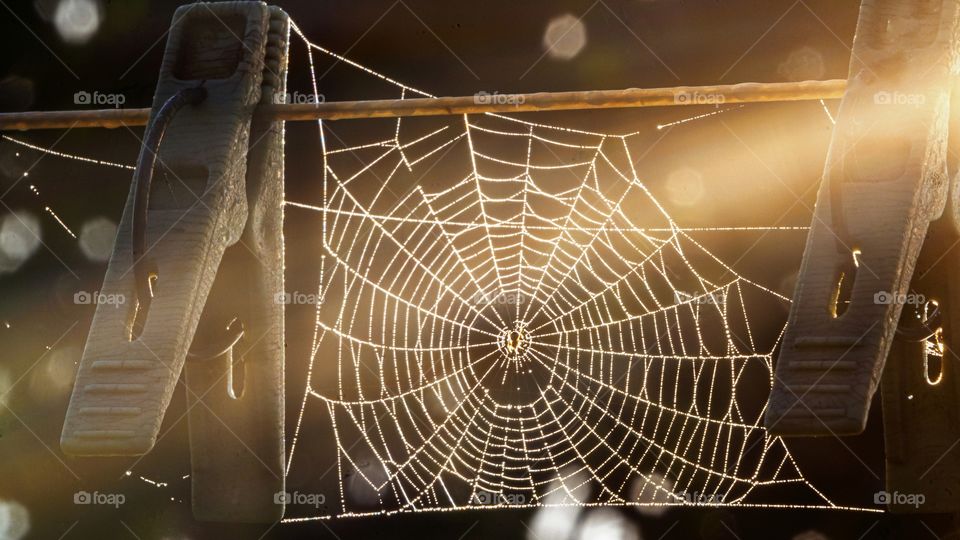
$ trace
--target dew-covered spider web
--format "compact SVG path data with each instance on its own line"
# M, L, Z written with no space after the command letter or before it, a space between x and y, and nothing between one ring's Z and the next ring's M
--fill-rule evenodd
M323 189L322 202L288 201L288 210L322 213L321 264L315 334L305 392L288 463L288 482L296 488L298 465L315 474L318 456L336 453L335 489L317 515L291 516L288 520L440 510L563 505L729 505L839 508L805 479L784 441L766 433L761 422L772 378L772 355L784 327L781 319L771 333L767 313L781 313L790 299L735 272L693 237L699 230L680 227L649 191L635 168L630 135L567 128L496 114L474 115L319 123ZM324 62L358 77L358 84L378 98L431 97L311 43L303 35L315 86L317 66ZM775 494L785 486L803 494L786 502ZM306 448L308 438L325 449Z
M807 227L682 227L653 195L637 168L636 133L605 133L538 122L536 116L481 115L319 122L316 141L322 160L314 179L323 186L318 200L286 200L287 211L318 214L322 227L313 247L321 254L316 292L286 291L292 302L316 303L316 318L305 382L287 385L290 399L302 400L290 439L287 491L323 495L322 504L289 504L287 521L427 511L540 506L743 506L871 510L837 505L806 479L783 439L767 434L761 420L773 378L773 356L783 331L788 297L737 272L698 240L698 235L740 230L803 230ZM355 99L432 97L314 44L294 27L303 42L315 101L323 78L352 81ZM39 152L102 166L133 168L127 165L60 152L4 135L2 140Z

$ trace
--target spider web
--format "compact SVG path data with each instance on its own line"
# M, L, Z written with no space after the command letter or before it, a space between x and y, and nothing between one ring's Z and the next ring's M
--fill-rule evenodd
M762 429L763 410L772 379L772 354L784 329L782 320L756 331L756 314L784 311L789 299L736 273L691 236L697 230L679 227L638 177L629 143L636 133L620 135L565 128L493 114L450 117L318 123L323 157L323 196L321 204L287 201L289 207L322 213L321 272L311 361L288 464L288 483L296 464L313 461L319 451L296 452L308 435L336 454L337 493L319 515L294 517L287 521L436 510L569 505L710 505L839 508L805 479L783 441ZM383 86L394 98L431 97L312 43L295 28L306 46L316 95L315 54ZM799 488L802 503L778 502L776 488ZM310 410L325 417L322 436L304 421Z
M630 143L639 133L600 133L486 114L464 116L318 123L323 191L319 204L287 200L286 206L322 215L320 282L315 298L316 322L302 401L286 468L289 490L336 474L335 493L316 514L286 518L291 521L410 512L514 507L603 506L663 507L677 505L813 508L874 511L835 504L805 478L783 440L764 431L762 418L773 375L773 354L783 333L786 297L737 273L698 241L693 234L749 230L803 230L807 227L680 227L638 177ZM385 93L374 97L432 97L312 43L294 26L305 46L316 100L318 59L359 76L358 88ZM57 157L130 170L133 166L60 152L4 135L2 140ZM334 454L336 467L321 469Z

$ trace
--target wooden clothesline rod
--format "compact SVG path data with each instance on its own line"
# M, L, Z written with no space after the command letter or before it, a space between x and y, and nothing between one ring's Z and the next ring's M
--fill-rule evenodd
M331 120L472 114L674 106L713 105L834 99L842 97L848 83L843 78L830 80L777 83L744 83L725 85L667 87L663 88L531 93L527 94L495 94L479 93L472 96L304 103L285 103L261 105L255 114L264 118L287 121ZM114 128L124 126L143 126L148 123L150 108L131 109L71 110L0 113L0 130L66 129L71 128Z

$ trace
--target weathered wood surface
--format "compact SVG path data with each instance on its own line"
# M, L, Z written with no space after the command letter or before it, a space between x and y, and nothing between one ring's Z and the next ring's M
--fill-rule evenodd
M225 309L241 319L248 331L235 352L188 367L187 382L195 515L204 520L276 522L285 509L273 497L284 489L283 346L283 306L275 301L282 289L282 123L261 123L252 128L265 138L248 154L253 110L285 84L288 25L285 14L258 2L226 2L182 6L175 14L154 99L154 111L176 92L203 82L209 96L202 104L181 110L170 125L160 149L147 215L147 255L158 275L139 338L129 333L137 309L131 237L135 186L131 188L101 292L128 300L120 309L110 305L97 305L60 441L65 453L82 456L141 455L152 448L192 344L223 330L228 319L219 319ZM228 392L229 379L244 373L244 393L234 400ZM207 299L217 282L232 289ZM244 360L235 370L231 357Z
M960 4L955 0L864 0L851 57L848 89L842 101L779 359L765 422L771 433L781 435L844 435L863 431L875 392L881 384L887 456L886 492L897 495L887 506L895 512L960 512L960 455L950 455L960 435L960 384L955 357L960 288L955 278L960 259L953 247L960 231L958 177L948 170L948 144L951 120L951 98L960 42ZM924 344L906 331L916 317L916 307L929 299L937 300L944 315L934 326L942 324L947 347L940 384L930 384L924 375Z
M951 71L957 56L957 37L960 8L955 0L864 0L851 57L848 89L842 101L777 367L774 387L766 414L766 424L772 433L783 435L836 435L862 432L897 326L915 265L931 221L940 217L947 199L946 163ZM842 314L835 316L830 312L835 302Z
M945 348L942 358L926 353L926 343L900 335L894 342L883 374L881 386L886 454L886 492L902 494L888 506L897 513L954 513L960 511L960 367L958 352L960 326L960 249L957 245L955 206L952 201L943 217L933 225L918 262L911 288L939 303L940 317L929 326L942 328ZM957 200L957 184L955 180L951 184L951 201ZM916 502L921 495L923 504L909 504L911 494ZM953 122L960 123L960 115L955 110ZM911 309L904 317L916 317Z
M650 107L730 104L836 99L842 96L847 84L844 79L835 80L767 83L751 82L727 85L689 86L658 88L492 95L328 102L307 104L263 103L255 114L264 120L285 121L303 121L445 115ZM135 126L147 125L150 109L104 109L97 110L41 111L9 113L0 113L0 130L56 129Z
M285 493L284 305L280 300L284 292L283 257L284 146L283 121L252 121L246 173L247 220L239 242L227 248L201 320L201 329L216 337L233 317L239 317L245 328L244 337L229 354L204 361L187 362L185 372L190 440L193 515L208 521L275 522L282 518L285 504L279 494ZM271 7L260 96L261 104L286 91L287 52L290 27L288 17L280 8Z

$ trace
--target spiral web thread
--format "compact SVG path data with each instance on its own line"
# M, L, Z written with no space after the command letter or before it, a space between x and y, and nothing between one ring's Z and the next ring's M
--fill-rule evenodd
M639 179L627 141L633 136L588 132L485 113L434 120L404 119L381 121L383 137L348 143L328 123L318 122L323 158L323 204L288 201L288 207L322 212L321 272L315 334L304 396L291 447L288 478L299 460L314 460L316 453L299 456L308 409L324 414L335 450L339 495L315 516L289 517L288 521L437 510L570 505L706 505L854 509L836 505L805 479L782 439L768 435L760 423L772 378L772 354L784 326L778 320L773 343L756 337L749 313L783 310L789 299L734 272L690 235L735 228L679 228ZM316 94L315 54L393 88L394 97L431 97L314 44L295 28L306 46ZM801 492L802 503L763 501L763 493L786 486ZM465 163L458 175L436 162L456 158Z

